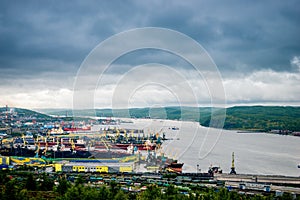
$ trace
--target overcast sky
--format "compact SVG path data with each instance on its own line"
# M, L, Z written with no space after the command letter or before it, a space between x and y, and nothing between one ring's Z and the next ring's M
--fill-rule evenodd
M156 1L124 1L63 1L21 1L1 0L0 8L0 107L7 104L12 107L35 108L71 108L73 100L73 89L78 71L84 60L97 45L115 34L135 28L152 27L168 28L182 33L197 41L205 49L220 71L228 105L252 104L281 105L300 105L300 10L299 1L294 0L246 1L181 1ZM203 79L194 73L188 62L167 52L148 49L132 52L122 56L111 65L102 77L103 81L95 88L95 107L112 107L115 91L122 85L122 92L126 93L126 87L137 83L136 78L148 77L147 83L138 87L127 99L129 106L133 107L175 105L195 105L190 99L190 95L196 97L198 105L209 105L211 96ZM186 85L180 90L159 81L171 79L170 74L179 77L173 84L180 79L182 84L188 84L194 94L187 94ZM159 68L155 65L147 63L157 63L168 66ZM183 94L186 98L178 99Z

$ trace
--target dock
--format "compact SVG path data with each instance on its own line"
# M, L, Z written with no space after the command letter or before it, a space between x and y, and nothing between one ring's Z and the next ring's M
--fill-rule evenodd
M263 175L243 174L215 174L213 178L217 181L224 181L226 186L241 190L263 190L267 187L272 191L278 191L291 193L300 194L300 177L281 176L275 175Z

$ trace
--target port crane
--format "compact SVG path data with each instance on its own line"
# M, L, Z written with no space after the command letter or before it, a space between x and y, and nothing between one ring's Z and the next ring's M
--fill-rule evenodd
M236 174L234 162L234 152L232 152L232 164L230 174Z

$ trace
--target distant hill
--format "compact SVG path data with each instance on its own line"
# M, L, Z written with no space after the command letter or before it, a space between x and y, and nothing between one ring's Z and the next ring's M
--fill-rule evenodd
M141 108L119 109L97 109L93 110L91 109L81 110L77 110L73 111L70 109L63 110L53 109L44 109L38 110L44 113L55 116L72 116L74 111L75 116L86 116L109 117L113 117L136 118L143 118L166 119L176 120L195 121L199 121L200 117L206 117L210 116L211 112L218 110L218 108L200 107L202 108L190 107L166 107L164 108ZM200 114L201 111L201 116Z
M226 119L224 124L224 128L228 129L247 130L260 131L283 130L300 131L300 107L280 106L240 106L236 107L226 108ZM205 119L207 120L202 121L202 125L209 126L210 119ZM218 110L214 115L218 116Z
M32 110L20 108L16 108L10 107L8 108L9 112L11 109L15 112L17 112L20 116L20 114L24 116L25 117L32 118L43 119L47 119L52 118L49 115L40 113ZM0 112L4 112L6 111L6 107L0 107Z
M176 107L154 108L141 108L119 109L114 110L110 109L80 110L75 111L77 115L84 116L113 117L115 117L148 118L146 117L161 119L181 120L188 121L197 121L202 125L207 127L211 126L215 128L215 124L211 124L211 118L212 112L215 119L221 119L225 109L226 113L226 117L224 125L224 129L246 130L257 131L263 131L267 132L276 129L281 130L300 131L300 107L280 106L237 106L224 109L226 108L196 107ZM72 110L47 110L47 114L63 116L67 113L72 116Z

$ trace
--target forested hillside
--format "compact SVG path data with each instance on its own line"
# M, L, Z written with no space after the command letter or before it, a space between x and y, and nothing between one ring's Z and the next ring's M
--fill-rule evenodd
M282 106L238 106L234 107L226 108L226 117L224 127L226 129L246 130L253 131L264 131L279 130L300 131L300 107ZM215 119L222 119L222 114L225 108L197 107L166 107L164 108L141 108L119 109L114 110L110 109L81 110L76 112L82 116L115 117L145 118L181 120L190 121L198 121L201 125L214 127L216 125L210 124L212 112ZM47 114L64 115L67 111L70 115L72 110L64 111L48 111Z
M295 131L300 131L300 107L290 107L268 106L244 106L242 107L232 107L226 109L226 119L224 124L224 128L227 129L249 130L258 131L284 130ZM208 118L201 121L201 124L205 126L209 126L210 119ZM215 115L218 116L218 111L216 111Z

